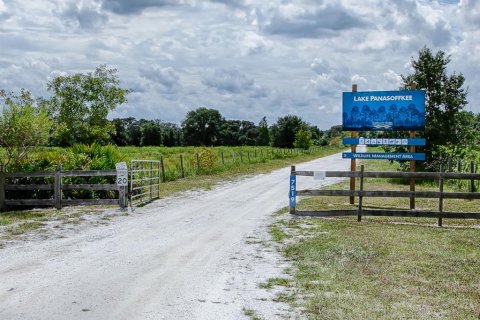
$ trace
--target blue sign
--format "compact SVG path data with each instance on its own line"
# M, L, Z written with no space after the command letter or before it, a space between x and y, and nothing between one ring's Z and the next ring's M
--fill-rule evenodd
M342 141L344 145L355 145L362 144L370 146L426 146L426 139L422 138L411 139L399 138L343 138Z
M425 91L421 90L414 90L410 91L382 91L360 92L343 92L343 130L350 131L396 131L409 130L420 131L425 129Z
M291 207L295 207L296 205L296 177L295 175L291 175L290 177L290 181L289 198L289 206Z
M425 161L425 153L367 153L360 153L345 152L341 155L345 159L377 159L392 160L396 160L403 161L401 160L409 161L407 160L413 161L411 160L418 161Z

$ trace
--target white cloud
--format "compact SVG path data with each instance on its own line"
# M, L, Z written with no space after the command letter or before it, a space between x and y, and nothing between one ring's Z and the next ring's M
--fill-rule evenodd
M121 106L109 116L133 116L139 118L158 118L166 121L181 122L187 111L203 105L218 109L226 117L258 122L265 115L270 123L287 114L295 114L324 129L341 122L341 92L350 91L352 82L357 82L360 90L395 90L401 82L400 74L411 73L410 61L425 44L434 51L443 50L452 55L449 70L464 73L469 90L470 110L480 112L480 45L480 2L472 0L431 0L366 0L360 2L356 0L268 0L142 0L138 1L116 0L40 0L36 1L0 0L0 42L3 50L0 59L0 88L16 91L23 87L29 89L37 95L48 95L45 84L55 76L64 73L87 72L104 63L119 70L121 84L135 91L129 97L129 103Z

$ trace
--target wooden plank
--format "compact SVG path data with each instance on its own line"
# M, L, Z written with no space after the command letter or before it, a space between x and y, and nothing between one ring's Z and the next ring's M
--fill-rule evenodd
M116 176L116 170L73 170L71 171L62 171L62 173L61 173L63 177L83 177L104 176Z
M6 199L5 201L5 205L10 206L54 206L55 202L54 199Z
M480 219L480 213L476 213L470 212L466 213L462 212L449 212L427 211L403 210L362 210L362 216L384 216L407 217L415 217L438 218L470 219ZM294 215L301 216L321 217L338 216L356 216L358 212L355 208L354 210L337 210L315 211L296 211Z
M364 175L365 178L401 178L408 179L412 177L418 178L431 179L439 179L441 173L435 172L416 172L412 173L408 172L365 172ZM443 173L443 179L447 180L454 179L469 179L480 180L480 173ZM351 177L360 177L360 172L336 171L325 171L326 177L342 177L346 178ZM296 171L291 174L301 176L313 176L315 171Z
M440 192L436 191L417 191L413 192L409 191L365 191L333 190L298 190L297 193L298 196L349 196L353 195L359 197L357 196L368 197L402 197L406 198L411 196L414 192L416 198L440 198ZM480 199L480 193L460 192L443 192L443 199Z
M296 191L297 196L346 196L348 197L353 195L358 196L359 191L341 190L297 190L297 193Z
M118 190L118 186L115 184L64 184L66 185L62 185L62 190Z
M10 178L14 178L33 177L51 177L55 175L55 171L36 171L34 172L19 172L9 173L5 173L5 177Z
M362 214L372 216L393 216L410 217L443 218L469 219L480 219L480 213L468 212L469 213L461 212L449 212L427 211L420 211L410 210L406 211L400 210L363 210Z
M350 216L357 215L357 210L338 210L318 211L298 211L298 210L292 215L296 216L317 217L322 217L343 216Z
M117 199L62 199L62 205L119 205L119 200Z
M326 177L358 177L360 176L360 172L339 171L338 171L325 171ZM296 171L292 172L292 175L303 176L314 176L314 171Z
M5 190L13 191L24 190L46 190L53 191L54 189L54 185L52 184L9 184L5 185Z

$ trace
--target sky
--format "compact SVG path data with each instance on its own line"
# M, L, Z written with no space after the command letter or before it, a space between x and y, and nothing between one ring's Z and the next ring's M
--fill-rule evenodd
M23 87L37 96L48 97L47 83L56 76L93 71L101 64L117 69L121 86L133 90L128 96L128 103L120 105L108 118L132 117L181 123L187 112L202 106L218 110L227 119L249 120L258 123L266 115L269 125L286 115L296 115L324 130L341 123L342 92L351 90L352 84L358 84L358 91L383 90L398 90L402 76L412 73L411 61L425 45L435 52L442 50L451 55L448 73L462 73L465 77L469 103L465 110L480 113L480 0L178 0L34 0L0 0L0 89L17 92Z

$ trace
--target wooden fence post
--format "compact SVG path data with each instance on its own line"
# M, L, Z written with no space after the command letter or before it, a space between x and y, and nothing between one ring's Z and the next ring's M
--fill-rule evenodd
M476 190L475 185L475 181L476 180L472 179L470 181L470 192L475 192ZM470 166L470 173L474 174L475 172L475 165L474 161L471 161Z
M196 168L197 166L196 170L197 168L196 172L197 170L197 176L200 172L200 161L199 154L197 151L196 156Z
M224 157L224 153L222 150L221 155L222 166L223 165L225 164Z
M443 171L443 167L444 166L440 165L439 180L439 193L440 191L439 198L439 212L442 213L443 213L443 194L444 186ZM443 222L441 217L439 217L437 222L437 226L442 227Z
M364 165L361 165L360 178L360 193L358 203L358 208L357 221L360 222L361 222L362 218L362 214L363 198L362 192L363 194L364 180Z
M416 186L416 181L414 177L410 177L410 191L415 192ZM416 201L415 196L411 196L410 199L410 208L411 210L415 209L416 205ZM411 160L410 163L410 172L413 172L412 173L416 171L416 164L415 160ZM416 147L414 146L410 146L409 148L409 152L411 153L415 153L416 151ZM415 131L411 130L410 133L410 138L412 139L416 137ZM412 82L411 86L411 90L416 90L417 84Z
M158 185L157 189L158 198L160 198L160 186L162 177L161 176L161 163L162 162L158 163Z
M350 180L350 191L355 191L355 177L351 177ZM356 170L356 159L352 157L351 162L351 172L355 172ZM357 92L358 88L357 84L352 84L352 92ZM357 146L353 144L351 146L351 152L354 153L356 152ZM351 134L351 138L356 138L357 136L357 132L352 130ZM354 204L355 198L354 196L350 196L350 204Z
M121 209L126 208L126 186L118 186L119 192L119 205Z
M257 158L257 151L255 147L254 152L254 158Z
M233 162L235 162L235 152L233 149L231 153Z
M247 158L250 163L250 152L251 151L247 150Z
M240 162L243 162L243 158L242 151L239 151L240 158Z
M0 167L0 211L4 209L5 205L5 168L2 164Z
M164 163L163 154L160 159L161 169L162 181L164 182L166 181L165 170Z
M181 171L181 177L184 178L185 178L184 167L183 155L181 153L180 157Z
M62 207L61 198L62 200L62 177L61 172L62 168L61 164L57 164L54 177L54 196L55 208L59 211Z

